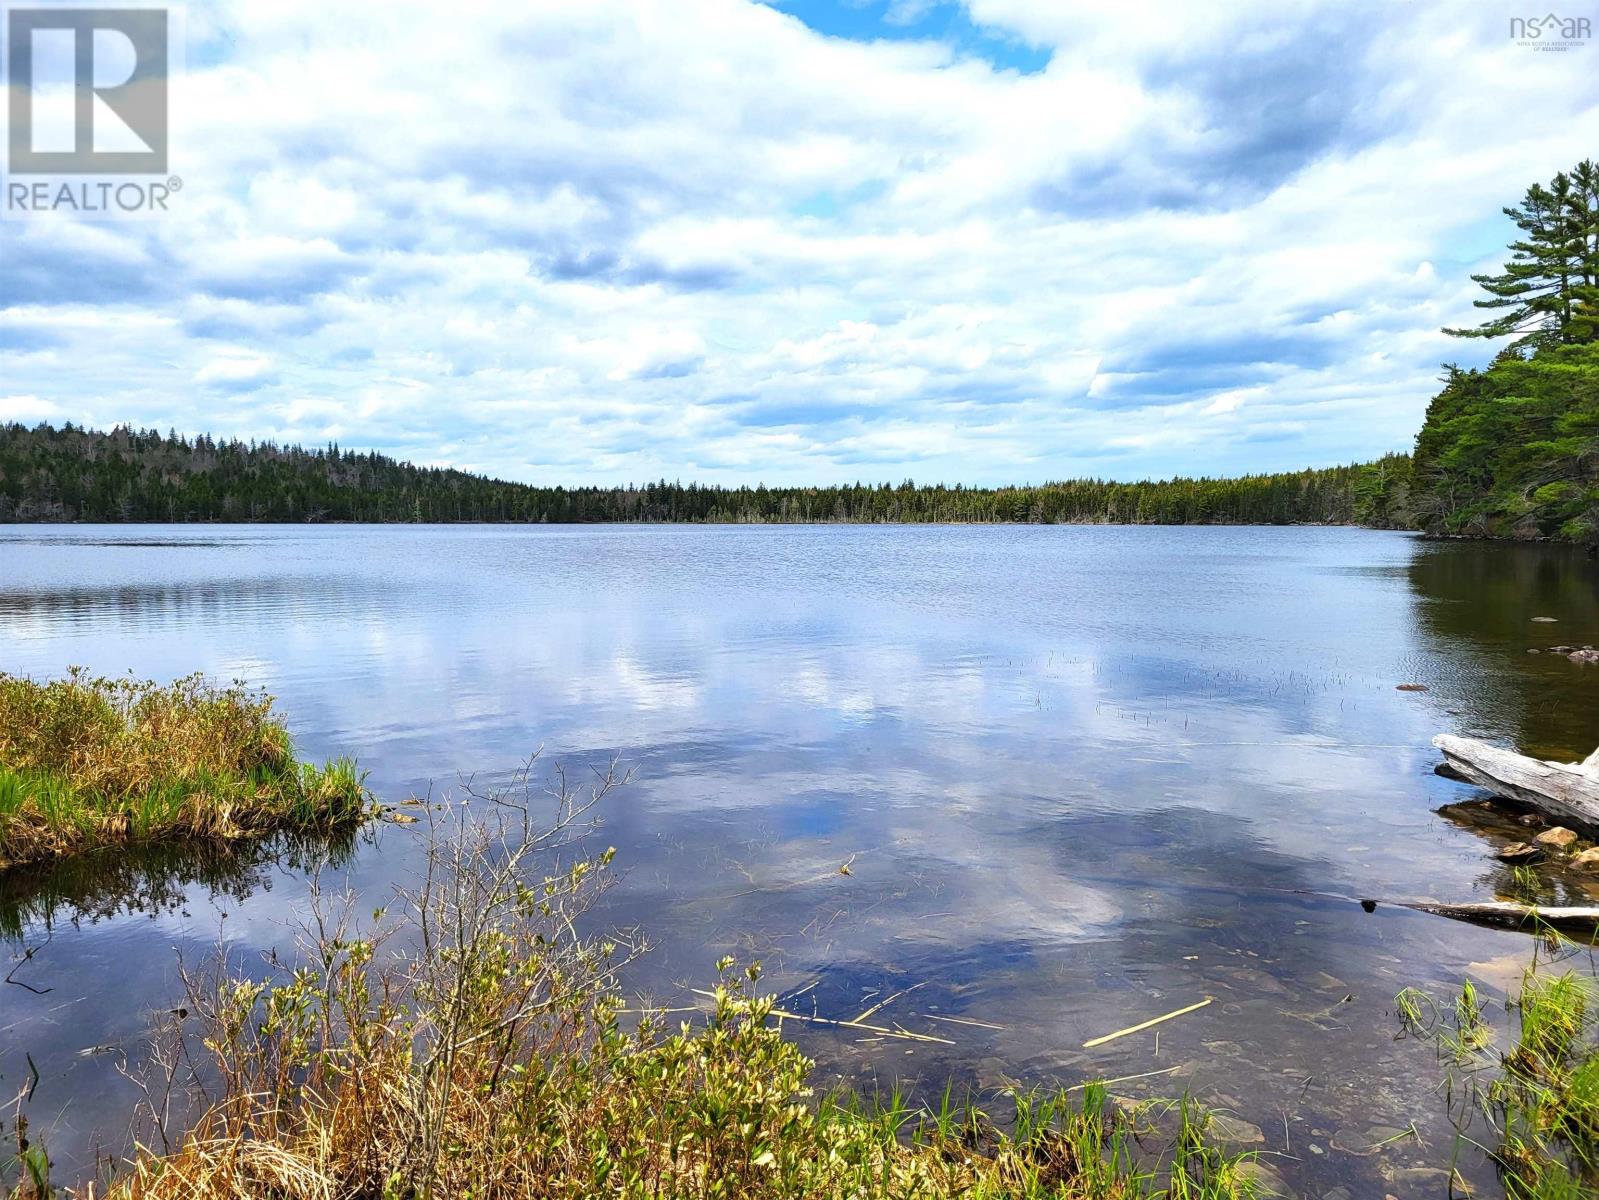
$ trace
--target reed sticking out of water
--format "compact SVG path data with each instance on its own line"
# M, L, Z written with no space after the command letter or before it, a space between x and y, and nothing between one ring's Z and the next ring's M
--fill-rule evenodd
M580 797L559 786L556 818L545 827L527 817L529 795L432 814L423 877L384 912L356 921L357 898L329 899L316 890L301 963L265 980L243 978L221 966L184 975L189 997L165 1033L145 1082L151 1127L142 1150L109 1183L121 1200L350 1197L428 1200L465 1196L518 1200L604 1196L696 1200L1057 1197L1066 1200L1231 1200L1248 1195L1249 1159L1223 1154L1205 1141L1203 1115L1185 1103L1123 1110L1096 1084L1079 1099L1061 1093L1016 1097L1014 1119L1005 1133L970 1103L913 1112L900 1098L814 1097L807 1078L812 1065L773 1025L774 1001L756 993L759 968L720 963L721 980L700 1016L673 1026L660 1013L626 1021L616 973L638 947L582 933L584 912L608 880L611 852L587 854L580 843L591 807L616 781L608 776ZM171 1118L183 1093L196 1098L198 1120Z
M1509 1018L1501 1036L1469 979L1451 1003L1440 1003L1414 988L1398 995L1398 1010L1406 1029L1434 1039L1449 1070L1449 1092L1462 1143L1479 1145L1495 1159L1509 1200L1583 1200L1599 1190L1599 990L1591 979L1572 971L1552 972L1537 956L1523 977L1520 992L1505 1003Z
M368 797L353 761L341 759L319 766L295 760L287 728L271 714L271 698L239 687L217 688L196 674L167 685L132 680L93 678L75 668L66 679L41 682L0 673L0 869L108 846L188 838L227 841L281 830L328 831L353 824L368 808Z

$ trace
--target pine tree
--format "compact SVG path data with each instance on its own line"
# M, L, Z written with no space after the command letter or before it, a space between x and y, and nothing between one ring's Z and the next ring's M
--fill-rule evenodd
M1599 166L1592 160L1585 160L1572 170L1569 218L1571 226L1572 252L1581 265L1579 276L1573 286L1573 308L1568 332L1572 341L1583 343L1599 341Z
M1495 338L1516 335L1510 348L1539 350L1556 345L1595 341L1599 334L1599 167L1587 159L1569 173L1559 172L1547 186L1537 183L1528 188L1520 206L1502 209L1524 235L1509 245L1512 255L1500 274L1478 274L1471 276L1491 297L1473 302L1479 308L1509 310L1474 328L1448 328L1444 332L1459 337Z

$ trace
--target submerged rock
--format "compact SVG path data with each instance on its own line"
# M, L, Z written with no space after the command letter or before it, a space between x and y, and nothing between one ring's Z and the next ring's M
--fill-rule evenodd
M1570 662L1581 664L1592 664L1599 663L1599 651L1585 649L1574 651L1567 656Z
M1253 1196L1275 1200L1293 1200L1294 1193L1290 1191L1281 1173L1274 1167L1259 1160L1248 1160L1238 1164L1237 1171L1242 1179L1254 1185Z
M1265 1141L1264 1133L1258 1126L1243 1120L1219 1113L1211 1113L1207 1129L1219 1142L1239 1146L1263 1145Z
M1404 1167L1391 1169L1387 1174L1390 1183L1405 1190L1406 1195L1413 1193L1420 1195L1443 1196L1450 1194L1450 1187L1454 1178L1449 1170L1429 1167Z
M1409 1130L1383 1125L1375 1125L1364 1130L1348 1127L1340 1128L1331 1138L1331 1145L1336 1150L1360 1157L1368 1157L1374 1155L1408 1135Z
M1315 989L1327 992L1342 992L1347 990L1347 985L1343 980L1324 971L1318 970L1307 976L1307 982Z
M1537 846L1522 842L1518 842L1504 847L1497 851L1495 856L1501 861L1510 862L1520 862L1529 861L1542 855L1543 851Z
M1021 1085L1007 1070L1009 1063L1005 1060L997 1057L989 1056L978 1061L976 1070L979 1087L988 1090L997 1090L1015 1088Z

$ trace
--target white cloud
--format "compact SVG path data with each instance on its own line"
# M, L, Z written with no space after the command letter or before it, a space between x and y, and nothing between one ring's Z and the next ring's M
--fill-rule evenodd
M1201 415L1208 416L1226 415L1236 413L1250 398L1263 396L1267 390L1263 388L1248 388L1222 392L1217 394L1200 410Z
M881 41L823 37L794 18L746 0L612 0L524 5L222 0L190 8L190 73L174 98L183 189L164 219L122 224L0 222L0 367L8 387L59 419L144 424L243 436L341 440L538 480L938 478L971 482L1290 467L1376 454L1408 444L1443 360L1486 353L1437 333L1472 317L1467 276L1505 239L1498 206L1599 145L1599 48L1535 55L1511 44L1499 15L1438 3L1397 8L1302 0L1214 7L1150 0L968 0L970 20L1051 52L1047 68L1029 75L903 35L923 6L903 3Z
M31 395L0 396L0 422L13 422L29 424L58 419L62 411L55 405Z
M194 381L201 385L213 385L228 388L242 387L257 384L273 375L274 371L272 359L266 355L246 350L235 350L223 352L206 363L194 374Z

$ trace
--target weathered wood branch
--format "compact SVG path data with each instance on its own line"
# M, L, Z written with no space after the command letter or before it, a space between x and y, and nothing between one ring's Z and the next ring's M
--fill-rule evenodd
M1586 944L1599 943L1599 907L1540 907L1501 901L1450 903L1430 901L1382 901L1368 900L1361 903L1370 911L1380 903L1388 903L1400 907L1491 927L1537 933L1552 929Z
M1478 740L1441 734L1432 742L1444 755L1446 762L1459 776L1502 797L1512 799L1567 822L1599 830L1599 750L1580 764L1551 762L1532 758Z

